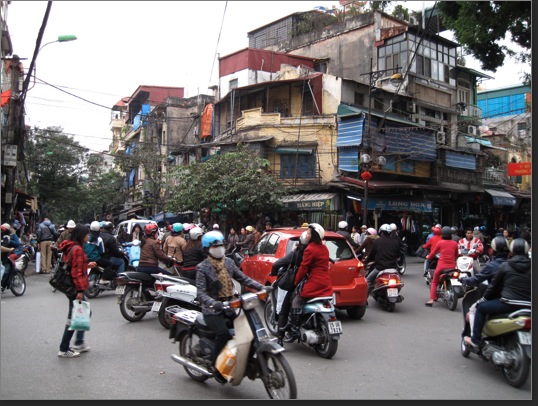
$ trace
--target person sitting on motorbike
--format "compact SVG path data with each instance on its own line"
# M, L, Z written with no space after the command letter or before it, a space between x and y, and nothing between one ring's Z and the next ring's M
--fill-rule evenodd
M113 266L117 268L117 273L121 273L125 272L125 268L124 255L123 250L120 249L120 246L116 239L112 234L114 227L112 222L106 221L102 226L100 232L100 236L102 239L104 244L105 250L103 257L113 264Z
M373 243L375 239L379 238L375 229L370 227L365 232L366 236L363 243L359 246L355 252L359 257L361 259L365 259L369 254L371 250ZM365 267L368 264L364 263Z
M190 280L193 285L196 285L196 266L206 258L207 256L206 252L202 249L201 240L203 235L203 231L200 227L196 226L189 230L189 238L183 253L183 266L180 272L180 276L184 277Z
M300 333L299 328L299 322L304 302L308 299L320 296L332 296L333 292L332 283L329 273L329 252L327 247L323 242L325 235L325 231L323 227L317 223L310 223L307 229L305 239L308 243L303 253L303 257L299 267L296 273L294 284L296 287L293 292L291 309L289 318L291 339L295 339L299 337ZM298 285L305 277L305 282L302 288Z
M366 279L368 286L368 295L373 290L374 282L379 272L386 269L398 269L398 265L397 262L401 254L400 245L396 239L390 237L391 228L389 224L383 224L379 230L380 237L373 242L371 250L367 257L365 258L364 263L372 261L374 262L373 268L368 275Z
M276 335L278 344L283 346L283 338L285 333L291 306L291 297L293 293L293 289L289 290L285 290L278 287L277 296L277 302L274 308L278 331ZM300 236L299 240L296 244L295 248L286 255L273 263L270 275L275 276L280 276L279 271L283 267L285 273L291 265L297 267L301 264L304 252L308 244L307 231L304 231Z
M459 243L460 238L458 234L458 227L454 226L452 226L451 229L452 235L452 239Z
M422 246L424 249L429 250L430 253L438 242L442 239L441 232L441 227L434 226L432 229L433 236L424 244ZM426 259L425 269L424 274L424 276L426 276L426 272L430 269L431 260L430 259ZM433 258L435 258L428 255L427 257Z
M440 253L439 259L436 266L430 288L430 299L424 304L429 307L433 307L433 301L437 301L437 289L440 276L443 270L452 269L456 269L456 260L458 256L458 243L452 239L452 232L450 227L444 226L441 231L442 240L438 242L428 255L427 259L433 259L437 253Z
M11 240L10 238L11 228L6 227L6 224L1 224L1 261L4 268L4 273L2 277L1 283L1 287L2 291L4 290L8 280L12 271L12 263L8 260L8 256L14 251L14 247L11 246Z
M236 242L236 246L239 246L241 250L246 250L250 251L254 245L255 241L255 237L254 232L255 231L254 227L253 227L249 225L245 227L246 234L246 238L242 241L240 241Z
M247 276L237 267L232 259L225 257L224 235L216 231L210 231L203 235L201 242L203 250L208 254L207 258L197 265L196 279L197 295L205 322L215 334L214 346L211 356L211 371L218 382L226 382L215 366L215 362L228 340L232 338L226 320L233 320L236 315L233 309L224 309L224 302L232 300L234 293L233 279L245 286L258 291L264 289L270 290L270 287L266 287Z
M176 273L181 270L181 266L177 266L180 264L183 265L183 253L186 246L187 242L183 236L183 224L179 223L174 223L171 227L170 235L165 239L163 246L163 250L166 255L173 257L176 261L177 270L173 266L168 269L171 273Z
M510 313L522 308L530 308L531 304L531 293L532 289L531 284L531 260L528 256L529 244L522 238L513 239L509 249L513 256L500 266L491 283L486 290L483 296L477 303L472 332L472 336L464 336L464 342L475 350L479 349L482 336L482 331L488 315L504 313Z
M352 245L353 249L357 249L360 245L356 243L351 236L350 232L346 229L348 229L348 223L345 221L340 221L338 224L338 231L335 232L345 237L350 244Z
M89 261L93 261L100 267L104 268L102 275L101 284L109 284L115 276L115 272L112 268L112 263L107 259L103 257L105 251L103 239L100 236L100 223L97 221L93 221L90 225L89 236L88 240L83 247L85 253Z
M156 274L161 273L167 275L173 275L169 272L159 267L159 261L163 262L166 266L172 266L175 262L173 258L167 256L162 250L159 240L157 240L156 235L158 231L158 225L151 223L145 226L144 230L145 234L141 240L141 249L139 263L137 270L138 272L142 272L150 274Z
M479 256L483 254L484 250L484 246L480 239L473 236L473 229L467 228L465 231L465 237L459 240L459 244L460 254L471 256L473 259L473 266L474 274L478 274L480 271L480 266L478 262Z

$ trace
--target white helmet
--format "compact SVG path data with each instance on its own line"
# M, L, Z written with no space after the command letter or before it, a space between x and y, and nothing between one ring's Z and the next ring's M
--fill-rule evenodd
M100 231L100 222L96 221L93 221L90 225L90 230L93 231Z
M190 239L195 240L197 240L199 236L201 236L203 235L203 231L200 227L196 226L189 230L189 235Z
M310 228L317 232L320 237L321 240L323 240L325 235L325 231L323 227L317 223L310 223L309 225L309 229Z
M68 228L75 228L76 226L75 222L73 220L69 220L66 226Z
M391 230L391 228L389 224L384 224L380 226L379 233L385 232L387 235L390 234Z
M340 221L338 224L338 228L341 229L346 229L348 227L348 223L345 221Z
M395 223L391 223L390 226L391 230L395 231L396 229L397 231L397 227Z

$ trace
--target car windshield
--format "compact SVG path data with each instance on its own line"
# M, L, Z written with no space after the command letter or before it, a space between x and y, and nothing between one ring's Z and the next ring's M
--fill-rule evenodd
M332 260L337 261L355 259L355 256L348 244L344 239L335 239L325 238L325 244L329 251L329 255ZM286 254L293 250L298 240L297 238L287 240Z

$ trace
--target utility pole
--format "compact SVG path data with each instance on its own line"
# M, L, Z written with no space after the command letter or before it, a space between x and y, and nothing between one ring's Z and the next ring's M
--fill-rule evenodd
M16 175L19 151L18 144L18 129L20 124L21 112L22 107L20 97L20 59L18 55L13 55L10 66L11 72L10 78L11 80L11 94L8 106L8 120L7 131L2 130L2 137L4 141L2 146L4 157L2 161L3 171L5 175L4 193L2 201L4 209L4 217L3 221L9 220L13 210L15 193L15 179Z

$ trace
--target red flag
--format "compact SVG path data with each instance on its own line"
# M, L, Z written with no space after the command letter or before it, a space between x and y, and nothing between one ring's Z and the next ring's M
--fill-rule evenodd
M1 97L1 107L3 107L9 102L11 94L11 90L10 89L6 90L8 91L2 92Z

